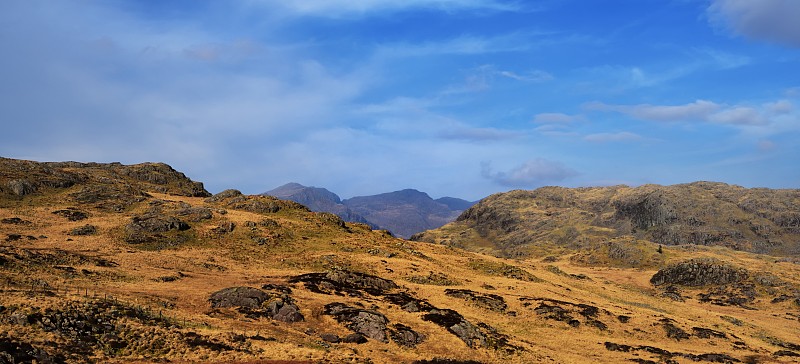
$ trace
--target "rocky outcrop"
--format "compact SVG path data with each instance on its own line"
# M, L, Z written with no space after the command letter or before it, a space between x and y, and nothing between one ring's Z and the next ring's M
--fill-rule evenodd
M650 279L651 283L656 286L667 284L690 286L723 285L740 282L746 280L750 275L746 269L733 266L714 259L697 258L671 265L660 270Z
M800 253L800 189L785 190L751 189L720 183L697 182L671 186L645 185L637 187L620 186L581 188L544 187L531 191L513 191L489 196L467 210L445 229L429 231L413 236L415 240L483 251L490 247L495 255L507 257L524 257L536 252L549 254L540 247L555 244L565 248L595 250L594 246L618 237L628 237L664 245L700 245L723 246L738 250L781 255L795 255ZM617 260L634 260L625 265L641 266L638 253L633 256L619 256Z
M83 203L97 203L101 201L119 200L124 197L135 199L143 196L143 190L184 196L203 197L210 196L201 183L190 180L182 173L163 163L145 163L130 165L123 165L119 163L40 162L0 158L0 193L4 192L19 197L50 192L75 186L83 186L82 190L73 194L75 201Z
M280 200L272 196L254 195L246 196L239 191L234 189L228 189L212 196L204 200L208 203L217 203L229 208L263 214L268 214L275 213L282 210L296 210L310 212L307 208L295 202L291 201Z
M386 316L377 311L358 308L341 303L332 303L325 305L324 314L333 316L338 322L343 324L356 333L361 334L370 339L382 342L388 342L387 329L388 320Z
M266 292L256 288L250 287L230 287L213 293L209 299L212 308L236 308L240 312L250 317L268 317L274 320L290 323L303 321L304 317L295 303L288 293L284 290L267 285L265 285L265 289L272 289L274 292Z

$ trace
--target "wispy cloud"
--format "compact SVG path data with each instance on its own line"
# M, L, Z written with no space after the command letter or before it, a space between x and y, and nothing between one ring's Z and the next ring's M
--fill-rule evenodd
M484 141L496 141L514 139L522 136L522 133L506 130L502 130L494 128L457 127L451 129L443 130L438 133L438 136L444 139L471 141L475 141L479 142Z
M336 17L349 16L373 13L402 11L416 9L429 9L449 12L473 10L500 11L517 11L522 9L521 5L515 1L487 0L362 0L358 1L342 0L313 0L293 1L271 0L249 0L248 3L255 6L281 7L297 14L324 17Z
M618 112L640 120L662 122L709 123L743 127L751 127L755 126L766 127L773 125L786 124L785 119L795 120L798 115L791 115L794 108L792 102L788 100L781 100L765 103L759 106L745 105L727 105L705 100L698 100L691 103L680 105L655 105L649 104L627 105L615 105L598 102L592 102L583 105L584 109L591 111Z
M559 182L571 177L578 176L577 172L559 162L549 160L537 157L507 171L494 171L490 162L484 162L481 164L482 176L506 187L514 187L529 188L539 186L543 184L550 183Z
M713 113L719 110L721 106L715 103L704 100L698 100L692 103L681 105L653 105L649 104L629 105L613 105L600 102L585 103L584 108L591 111L612 111L626 114L638 119L653 121L669 122L686 121L701 121L706 120Z
M795 47L800 47L800 2L793 0L713 0L707 11L711 21L715 25L746 36L752 38L783 43Z
M541 113L534 116L533 121L534 123L543 124L565 124L574 122L579 121L584 121L585 117L582 115L572 115L561 113Z
M641 140L643 138L641 136L635 133L627 132L617 132L615 133L601 133L591 134L584 137L583 136L583 140L591 142L599 143L618 142L624 142Z

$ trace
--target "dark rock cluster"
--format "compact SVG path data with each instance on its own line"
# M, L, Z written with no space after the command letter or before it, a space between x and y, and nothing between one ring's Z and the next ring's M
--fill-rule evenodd
M607 324L599 320L598 316L602 313L607 316L611 316L610 312L591 305L544 298L520 297L519 299L524 307L531 307L535 302L539 304L534 308L534 312L546 319L564 322L573 327L578 327L582 324L604 330L608 328ZM577 318L581 317L582 321Z
M653 285L658 286L669 284L688 286L722 285L744 281L750 276L746 269L732 266L715 259L707 258L697 258L668 266L658 271L650 280Z
M445 289L445 295L452 297L464 299L474 305L489 310L499 312L505 312L507 308L507 305L503 297L495 294L489 294L481 293L465 289Z
M252 287L229 287L213 293L209 298L212 308L235 308L240 312L252 318L263 317L267 317L275 320L289 323L303 321L304 317L290 295L291 291L283 289L289 287L283 287L279 288L271 285L265 285L263 289L272 290L268 292Z
M659 359L659 362L675 362L672 358L685 358L696 362L703 361L718 363L739 363L741 361L729 355L716 353L697 354L693 354L677 352L671 352L667 350L647 345L634 346L609 342L605 342L604 345L606 349L610 351L627 352L643 352L651 354ZM643 363L657 363L657 362L639 358L635 358L630 360L632 361Z

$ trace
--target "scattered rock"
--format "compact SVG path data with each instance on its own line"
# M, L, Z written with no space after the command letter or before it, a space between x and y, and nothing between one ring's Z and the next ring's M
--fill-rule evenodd
M428 275L412 276L407 279L411 282L418 284L432 285L443 286L452 286L462 284L459 281L443 273L439 272L435 272L431 271Z
M722 306L739 306L745 308L751 308L746 305L754 301L756 297L757 293L753 284L745 283L741 283L728 286L717 287L713 288L706 293L697 294L700 301Z
M405 325L397 323L393 325L393 329L388 332L393 341L399 345L407 347L412 348L425 340L426 336L413 330L409 327Z
M565 322L571 326L576 327L581 326L581 321L577 319L575 315L583 316L583 323L589 326L595 327L601 330L605 330L609 327L597 318L601 311L598 307L590 305L543 298L521 297L519 299L522 303L524 307L532 306L532 302L539 302L539 305L533 311L547 319ZM611 315L609 311L601 310L605 315Z
M236 225L236 224L232 222L228 222L223 224L212 229L213 232L222 235L220 234L225 234L231 232L235 229Z
M213 216L211 209L204 207L194 207L188 206L174 212L179 216L185 217L187 221L194 222L198 222L204 220L211 219Z
M82 220L88 218L88 213L75 209L69 208L71 209L65 209L53 211L52 213L66 218L70 221L77 221Z
M495 294L484 294L466 289L446 289L445 293L447 296L459 298L463 299L479 307L489 310L499 312L505 312L507 308L507 305L503 297Z
M422 316L423 320L432 322L446 329L463 341L471 348L483 347L487 347L487 338L478 327L469 322L460 314L454 310L446 309L434 309Z
M800 354L797 353L789 350L779 350L772 354L773 356L778 357L800 357Z
M39 363L56 364L65 363L65 357L61 355L53 355L42 349L35 347L28 343L19 342L9 338L0 338L0 363L6 363L10 364L19 363Z
M139 244L153 242L166 239L162 233L172 231L184 231L190 229L190 226L176 217L153 212L133 217L130 223L125 226L125 233L126 231L125 241L132 244Z
M388 342L386 331L389 320L382 314L376 311L352 307L342 303L331 303L324 306L324 314L333 316L336 320L355 332L363 335L368 338L382 342Z
M72 229L68 234L69 235L76 236L80 236L93 235L96 233L97 229L95 226L87 224L83 226Z
M666 332L666 337L674 339L678 341L685 339L688 339L691 335L682 329L674 325L674 320L667 318L661 319L662 326Z
M5 241L9 242L16 241L22 239L22 235L18 234L7 234L7 236L5 239Z
M304 320L304 316L300 312L299 308L289 297L285 295L279 298L275 298L268 303L267 307L272 319L288 323L300 322Z
M263 303L271 297L268 294L258 289L250 287L229 287L213 293L209 299L213 308L230 307L241 307L253 309L261 308L262 303Z
M681 294L677 286L673 285L670 285L665 288L663 293L660 296L668 298L674 301L683 302L685 301L683 296Z
M622 344L618 344L610 342L604 342L605 348L610 351L627 352L643 351L654 355L658 357L659 362L638 358L629 359L632 361L640 363L656 363L660 362L671 363L678 363L671 358L685 358L695 362L700 361L705 361L719 363L735 363L741 361L726 354L709 353L705 354L692 354L676 352L672 352L662 349L646 345L638 346L633 346Z
M307 288L313 292L327 294L345 292L355 296L360 295L360 292L365 292L376 296L385 295L388 291L399 288L393 281L384 279L373 275L343 270L333 270L326 273L309 273L293 277L288 280L291 283L303 282Z
M695 336L699 338L707 339L712 337L726 339L727 335L723 332L711 329L699 327L692 327L692 330Z
M347 335L343 338L341 342L345 343L349 343L362 344L368 342L367 338L363 335L359 333L355 333Z
M32 224L30 221L24 220L18 217L13 217L11 218L6 218L0 219L0 223L6 224L23 225L28 225Z
M323 333L318 336L322 339L322 340L327 342L334 343L339 343L341 340L339 336L335 334L329 333Z
M384 297L385 300L393 304L400 306L400 308L407 312L428 312L435 308L431 304L424 300L418 299L405 292L396 293L386 294Z

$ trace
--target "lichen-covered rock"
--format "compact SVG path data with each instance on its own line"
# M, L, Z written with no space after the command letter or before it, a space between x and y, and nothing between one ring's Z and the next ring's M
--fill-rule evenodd
M53 211L52 213L66 218L70 221L77 221L82 220L88 218L88 213L71 208L68 209L65 209Z
M341 303L330 303L325 306L324 313L332 316L338 321L356 333L361 334L368 338L382 342L388 342L386 330L389 321L386 316L377 311L358 308Z
M463 299L479 307L489 310L500 312L505 312L507 308L507 305L503 297L495 294L485 294L465 289L445 289L445 295Z
M732 266L715 259L705 258L697 258L668 266L658 271L650 280L653 285L658 286L666 284L671 284L691 286L722 285L744 281L750 276L746 269Z
M262 304L270 298L268 294L256 288L248 287L229 287L213 293L209 299L213 308L232 307L242 307L254 309L261 308Z
M97 228L93 225L88 224L83 226L82 226L72 229L67 235L80 236L92 235L97 232Z
M402 324L394 324L389 334L393 341L402 346L413 348L418 344L423 342L426 338L426 336L413 330L412 328Z

